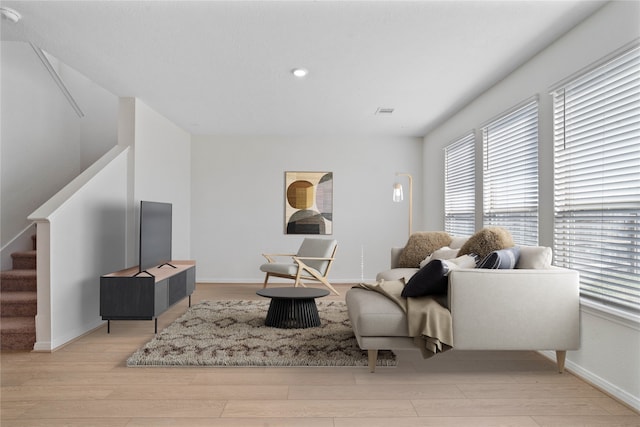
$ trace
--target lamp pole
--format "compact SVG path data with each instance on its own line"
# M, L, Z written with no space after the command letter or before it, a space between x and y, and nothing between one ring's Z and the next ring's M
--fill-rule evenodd
M409 186L409 220L408 224L409 236L410 237L412 233L412 216L413 204L412 197L413 189L412 177L410 174L406 173L396 173L396 176L405 176L408 178Z

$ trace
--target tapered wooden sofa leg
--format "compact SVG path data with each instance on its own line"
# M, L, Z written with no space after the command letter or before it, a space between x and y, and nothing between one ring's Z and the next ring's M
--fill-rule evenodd
M556 351L556 359L559 373L563 373L564 371L566 356L566 351Z
M375 371L376 366L377 362L378 350L376 349L369 349L368 352L368 365L371 373L374 373Z

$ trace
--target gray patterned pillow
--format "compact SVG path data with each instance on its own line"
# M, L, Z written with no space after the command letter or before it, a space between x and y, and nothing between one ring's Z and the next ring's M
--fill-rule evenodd
M493 269L514 269L519 259L520 253L519 247L512 247L509 248L491 252L479 263L478 268Z

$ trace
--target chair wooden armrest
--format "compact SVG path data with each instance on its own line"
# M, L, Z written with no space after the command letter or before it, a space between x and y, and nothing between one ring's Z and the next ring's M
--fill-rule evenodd
M297 254L289 253L291 254L285 253L281 253L267 254L263 253L262 256L263 256L267 259L269 263L273 263L276 262L274 258L277 257L293 257Z
M301 257L294 255L291 257L295 260L321 260L332 261L336 258L330 257Z

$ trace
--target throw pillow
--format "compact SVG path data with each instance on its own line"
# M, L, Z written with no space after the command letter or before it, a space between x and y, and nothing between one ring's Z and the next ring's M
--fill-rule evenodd
M412 297L418 297L430 295L441 295L447 293L448 285L448 276L449 268L445 260L433 260L426 265L411 277L401 292L401 296L405 298Z
M475 268L476 264L476 258L472 255L464 255L453 259L445 260L432 260L407 280L405 277L406 285L401 294L402 297L419 297L431 295L445 295L448 291L448 275L453 270L465 268Z
M452 236L452 240L449 246L452 248L456 249L460 249L467 240L468 240L469 236Z
M467 255L463 255L454 259L448 260L447 261L450 271L459 268L476 268L478 261L476 254L469 254Z
M402 251L399 258L397 267L402 268L419 268L420 262L436 250L444 246L448 246L451 241L450 235L446 232L441 232L436 231L432 232L418 232L411 235L406 245Z
M481 260L485 258L489 253L514 246L513 238L508 230L500 227L485 227L469 238L460 249L458 255L474 254L478 255Z
M512 247L509 248L491 252L482 260L478 266L478 268L495 269L514 269L519 259L520 253L519 247Z
M445 260L452 259L457 257L458 249L453 249L447 246L445 246L435 251L421 262L420 265L421 269L425 265L432 260L436 259Z
M547 269L551 267L552 257L552 250L550 247L534 246L525 246L520 246L520 256L518 261L516 267L520 269Z

